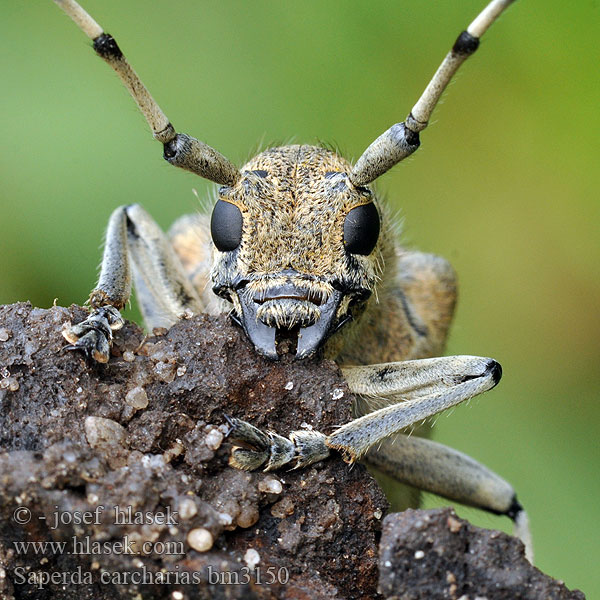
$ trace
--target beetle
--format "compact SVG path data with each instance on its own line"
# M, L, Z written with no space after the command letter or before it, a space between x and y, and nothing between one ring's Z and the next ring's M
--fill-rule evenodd
M531 557L531 544L527 517L510 484L484 466L456 450L405 432L414 424L496 386L503 371L494 359L470 356L441 357L456 301L456 279L450 264L438 256L403 249L396 244L387 207L369 186L379 177L418 149L421 136L441 95L460 65L477 50L480 37L513 0L492 0L458 38L406 119L379 135L354 164L327 148L300 144L268 148L239 168L209 145L174 128L127 61L117 43L73 0L54 0L93 41L94 49L117 73L134 98L170 164L192 172L220 185L211 215L184 216L176 222L167 237L139 204L118 207L110 217L99 280L89 299L90 315L83 322L67 326L62 333L71 346L103 364L109 360L113 332L124 325L120 312L129 299L133 279L146 327L168 327L185 315L200 312L229 312L233 321L242 328L258 353L274 361L287 354L299 360L321 354L337 361L352 392L360 396L355 419L328 435L303 428L286 437L231 418L230 439L235 443L229 463L240 470L302 468L337 451L350 463L362 460L405 483L513 519Z

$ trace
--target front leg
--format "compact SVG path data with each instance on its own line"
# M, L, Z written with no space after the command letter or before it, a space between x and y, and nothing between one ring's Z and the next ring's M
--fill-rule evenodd
M90 316L82 322L65 328L62 333L65 338L72 345L65 347L69 350L79 350L98 362L104 363L108 362L110 349L112 343L113 331L122 327L124 323L119 311L127 304L131 291L131 270L127 247L127 231L126 208L121 206L113 212L110 218L107 231L100 276L97 286L90 294L89 303L91 307Z
M240 444L233 447L229 462L234 468L251 471L262 467L264 471L276 470L285 466L295 469L302 468L325 459L329 456L330 450L327 444L327 436L315 430L307 429L292 432L288 439L272 431L265 432L242 420L225 416L231 428L228 433L229 440L236 444Z
M68 349L82 351L98 362L104 363L108 361L113 332L121 327L124 322L119 312L128 302L131 292L132 271L138 300L147 328L168 327L177 321L185 311L198 312L202 311L202 304L196 292L187 278L179 260L166 237L150 216L138 205L118 207L112 214L109 221L99 280L89 299L91 310L90 316L81 323L67 327L62 334L71 344Z
M240 446L234 448L230 462L234 467L252 470L263 467L268 470L287 465L297 468L326 458L331 450L339 451L348 463L362 459L398 480L426 491L498 514L509 516L515 523L515 532L525 543L528 556L532 557L531 540L526 513L522 509L510 484L484 466L464 454L440 444L416 437L403 435L406 428L494 387L501 377L500 365L493 359L461 356L409 361L342 369L351 390L362 397L358 409L361 416L328 435L312 431L293 432L288 440L272 432L264 433L243 421L232 420L230 438ZM311 435L310 444L302 444L303 436Z
M328 439L328 445L342 453L349 462L357 461L373 446L393 434L402 432L406 428L493 388L501 378L502 371L500 365L493 359L468 356L454 356L398 362L385 364L344 368L343 372L351 391L364 399L357 412L363 415L338 429Z
M328 435L320 434L322 441L314 446L316 452L325 454L323 447L339 451L347 462L354 462L362 458L371 447L421 421L486 391L495 386L501 375L500 365L492 359L466 356L457 356L407 361L359 367L344 368L343 372L352 392L363 397L364 401L358 410L364 414ZM292 462L294 467L298 464L298 452L293 449L297 444L293 439L299 435L301 440L307 431L293 431L288 441L288 449L274 467L271 456L279 454L284 438L272 432L264 433L243 421L235 419L229 421L232 426L229 436L232 441L240 444L245 456L255 453L255 458L246 467L236 464L236 458L232 459L233 464L239 468L256 469L265 464L271 469L280 467ZM306 464L319 460L301 453L301 461ZM234 457L238 450L234 448Z

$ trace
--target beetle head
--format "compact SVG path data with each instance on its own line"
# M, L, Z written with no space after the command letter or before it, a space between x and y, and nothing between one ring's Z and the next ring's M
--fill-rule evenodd
M374 290L383 268L379 247L380 215L370 189L354 186L349 179L351 165L331 151L314 146L287 146L270 149L258 155L242 168L240 178L233 186L221 187L211 220L211 232L216 251L211 276L215 293L233 303L233 319L241 325L259 353L275 360L286 349L300 358L310 356L320 347L346 322L357 316Z

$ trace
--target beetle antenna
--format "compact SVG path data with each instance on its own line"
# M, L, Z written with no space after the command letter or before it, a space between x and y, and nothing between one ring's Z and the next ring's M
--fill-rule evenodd
M226 158L210 146L186 134L177 133L167 117L153 98L123 54L113 37L104 31L100 25L74 0L54 0L64 11L93 42L94 51L113 68L134 99L153 132L153 137L164 144L164 158L173 165L190 171L212 181L224 185L233 185L240 177L239 170Z
M373 181L416 150L420 145L419 132L426 128L432 113L445 89L460 66L478 48L480 38L505 9L511 4L514 0L493 0L458 37L454 45L443 61L405 121L394 125L380 136L366 149L353 168L350 178L354 185L363 186Z

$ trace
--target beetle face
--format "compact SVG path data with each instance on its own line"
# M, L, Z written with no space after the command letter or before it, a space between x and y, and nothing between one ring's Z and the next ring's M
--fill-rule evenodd
M349 163L329 150L311 146L287 146L264 151L243 167L242 176L235 186L222 188L211 219L211 232L216 249L212 273L213 291L233 303L233 316L242 326L259 353L273 359L286 348L300 358L310 356L341 326L360 312L373 292L383 268L379 247L380 216L370 189L353 187L347 176L351 168Z

